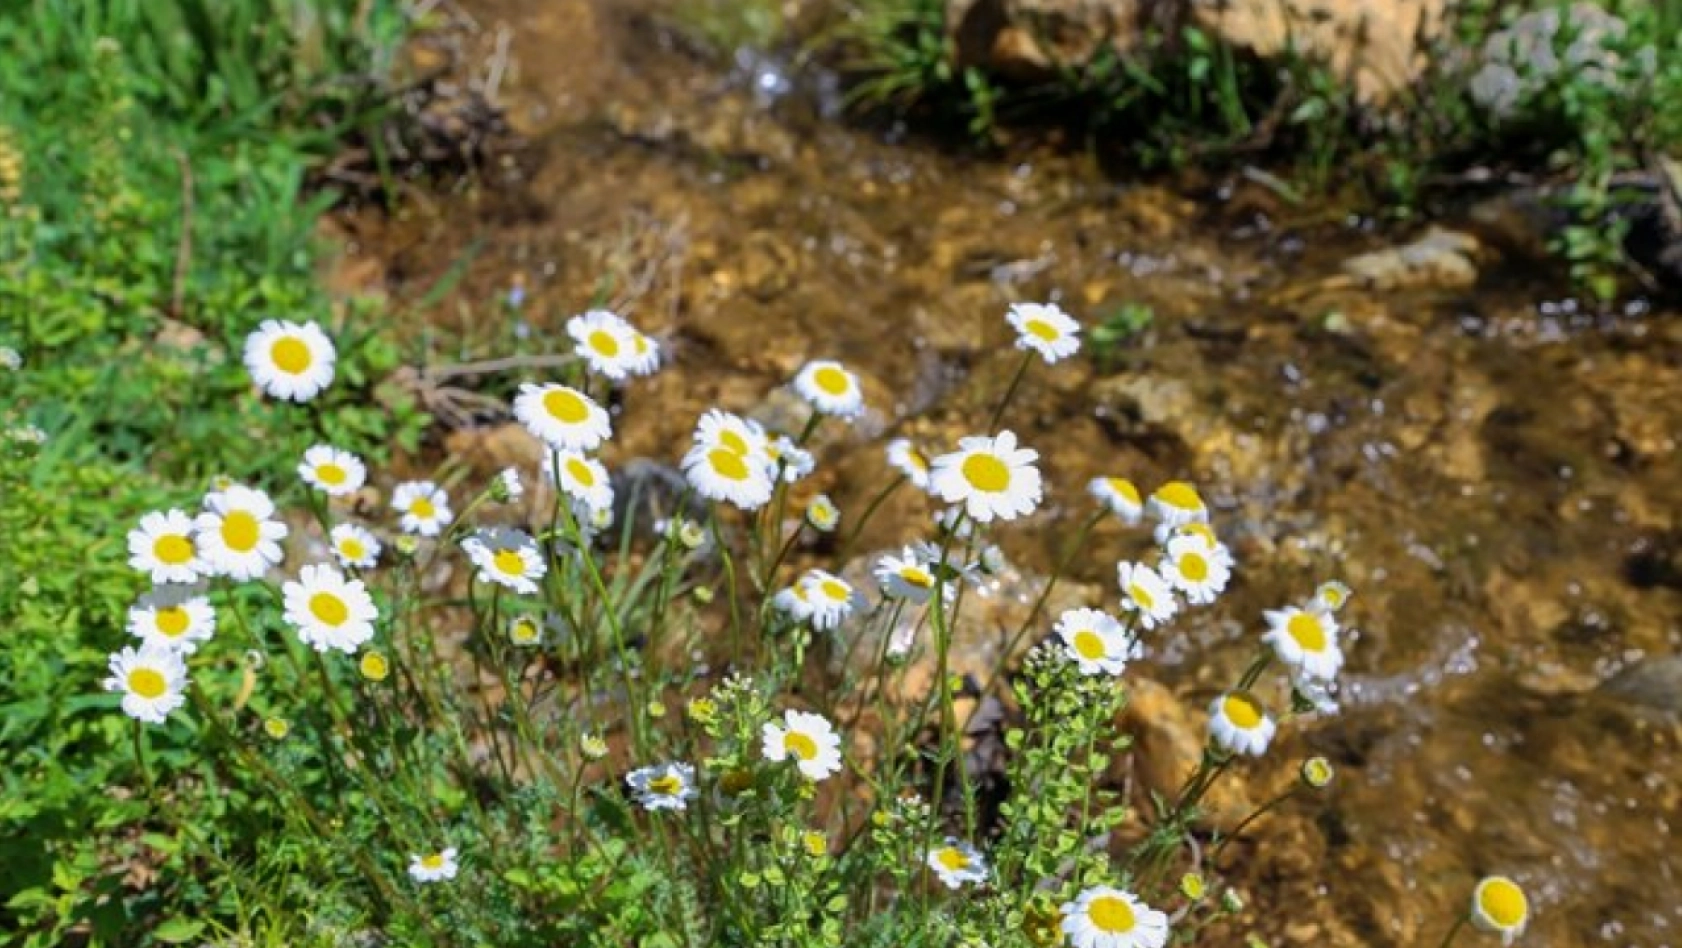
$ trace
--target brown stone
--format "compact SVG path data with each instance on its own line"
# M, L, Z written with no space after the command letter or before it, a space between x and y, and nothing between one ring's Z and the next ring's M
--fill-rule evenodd
M1136 738L1132 753L1118 757L1112 767L1121 772L1130 767L1143 789L1172 801L1201 762L1207 734L1206 715L1184 704L1168 687L1147 679L1130 679L1129 701L1119 728ZM1216 782L1202 803L1206 825L1226 832L1233 828L1256 808L1238 778L1229 772ZM1145 812L1149 812L1149 801L1139 801ZM1120 772L1111 775L1118 782L1126 776Z

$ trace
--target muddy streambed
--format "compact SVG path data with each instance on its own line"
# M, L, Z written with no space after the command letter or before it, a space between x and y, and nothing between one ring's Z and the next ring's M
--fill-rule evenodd
M1260 631L1260 612L1338 576L1357 588L1344 714L1293 730L1249 775L1256 794L1284 785L1305 753L1326 754L1340 773L1325 801L1289 806L1256 830L1235 873L1251 896L1253 924L1276 944L1433 945L1480 873L1508 872L1529 888L1537 909L1530 944L1682 945L1682 858L1672 825L1682 818L1682 754L1677 750L1682 622L1682 480L1675 441L1682 430L1682 314L1635 302L1604 313L1563 300L1557 272L1478 251L1476 283L1424 279L1380 292L1346 278L1341 262L1415 236L1283 202L1244 179L1187 189L1103 178L1078 156L1033 153L1000 160L955 153L839 120L824 82L748 56L723 69L689 56L627 2L482 0L465 6L509 54L499 91L528 146L469 190L412 201L400 216L349 215L347 269L412 303L456 275L427 317L448 359L494 355L553 336L599 292L669 346L671 365L624 400L614 462L645 455L670 462L705 405L750 411L810 357L838 357L863 375L871 413L850 432L823 440L817 488L858 510L884 475L881 444L902 435L939 448L980 422L1016 364L1002 313L1011 301L1055 298L1091 326L1130 303L1151 308L1149 326L1107 356L1037 370L1006 423L1043 454L1051 500L1033 519L1001 533L1014 561L1041 566L1088 507L1080 485L1103 472L1150 484L1181 475L1202 485L1241 561L1237 582L1218 608L1156 643L1145 671L1195 706L1234 678ZM926 532L928 508L901 495L872 528L874 547ZM1076 571L1093 583L1113 584L1113 563L1132 539L1102 530Z

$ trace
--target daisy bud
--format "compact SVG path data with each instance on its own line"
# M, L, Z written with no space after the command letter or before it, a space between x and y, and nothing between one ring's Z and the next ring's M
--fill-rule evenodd
M1325 788L1333 779L1335 771L1327 759L1323 757L1316 756L1305 760L1301 766L1300 775L1305 785L1312 789L1319 790Z

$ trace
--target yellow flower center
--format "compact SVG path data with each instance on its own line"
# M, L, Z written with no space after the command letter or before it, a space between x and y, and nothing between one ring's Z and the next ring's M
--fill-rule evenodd
M791 730L786 733L783 740L784 750L803 761L813 760L818 755L818 748L816 742L806 734Z
M1196 512L1204 509L1203 502L1193 486L1181 481L1171 481L1161 486L1154 494L1155 499L1167 506L1189 512Z
M843 370L832 366L824 366L813 373L813 381L820 390L832 396L843 396L851 390L851 383L849 378Z
M732 430L724 430L719 434L718 439L721 445L728 450L743 456L749 452L749 446L746 440L738 433Z
M1088 914L1093 924L1101 931L1112 934L1124 934L1133 930L1136 924L1136 917L1131 907L1125 900L1115 896L1104 895L1094 899L1089 905Z
M1223 698L1222 707L1224 714L1233 725L1242 730L1249 730L1258 726L1263 721L1263 711L1258 702L1247 693L1235 692Z
M1342 591L1334 587L1328 587L1323 590L1321 594L1327 606L1333 609L1341 608L1344 601L1344 595Z
M328 462L317 466L315 472L317 479L323 483L332 486L338 486L346 482L348 478L346 471L338 464Z
M225 515L220 528L220 533L224 543L230 551L243 553L253 550L258 544L260 537L260 531L257 519L250 512L236 510Z
M1492 878L1487 880L1478 889L1478 904L1484 915L1497 926L1503 929L1515 928L1524 922L1527 914L1527 900L1521 889L1508 879Z
M975 453L966 458L961 467L961 472L964 478L972 487L983 492L996 493L1005 491L1010 483L1010 472L1008 467L994 455L982 453Z
M916 567L907 567L900 568L898 575L902 580L911 585L925 589L932 588L934 580L932 576L926 571Z
M154 543L154 553L157 559L167 565L182 565L191 561L194 555L193 543L187 537L177 534L167 534L157 538Z
M1125 478L1106 478L1106 483L1113 492L1132 505L1139 505L1141 501L1137 487L1130 481Z
M570 389L560 388L547 392L543 397L543 405L549 415L566 424L578 424L584 422L589 416L588 406L580 395Z
M190 623L189 613L183 608L175 606L161 608L157 611L155 621L158 631L166 637L175 638L187 633Z
M349 611L343 600L332 593L318 592L311 597L308 603L309 610L316 619L329 626L338 626L347 620Z
M741 452L725 448L709 451L707 457L709 463L717 474L727 479L739 482L749 480L750 472Z
M583 487L588 488L595 486L596 478L589 465L577 457L568 459L565 465L568 474Z
M493 565L496 570L506 575L515 576L523 576L526 569L525 561L518 551L511 549L503 549L495 552L493 556Z
M1056 328L1049 323L1038 319L1031 319L1026 322L1024 329L1028 334L1047 342L1053 342L1059 339L1061 335Z
M535 624L526 619L515 623L511 637L515 642L524 643L535 641L538 637L538 630Z
M1154 609L1154 598L1141 583L1135 582L1129 585L1128 592L1133 601L1143 609L1148 611Z
M166 677L156 669L142 667L131 670L127 676L128 690L134 694L149 700L160 698L168 691Z
M430 499L424 496L415 498L411 503L409 510L410 514L423 520L432 519L436 514L436 507Z
M1182 533L1198 537L1211 549L1215 547L1218 541L1213 529L1207 523L1196 522L1184 525L1180 528Z
M1088 629L1081 629L1072 637L1075 650L1081 657L1090 661L1096 661L1103 658L1107 651L1103 638L1095 631Z
M1201 583L1209 577L1209 566L1207 560L1199 554L1188 552L1179 558L1178 567L1181 574L1186 580L1195 583Z
M1298 612L1288 620L1286 628L1287 634L1301 647L1308 652L1317 653L1324 651L1327 647L1327 641L1323 625L1315 615L1305 612Z
M435 853L426 856L421 859L421 865L428 870L438 870L443 868L445 861L443 855L439 853Z
M354 537L346 537L340 541L339 549L344 558L353 562L362 560L365 556L366 549L362 542Z
M363 677L371 681L377 682L382 681L387 677L389 670L389 664L385 657L379 652L368 652L359 660L359 670Z
M649 792L659 796L672 796L678 794L682 788L682 779L675 775L667 774L650 780L647 785Z
M313 359L309 347L302 341L294 337L286 336L275 341L271 348L271 358L275 365L284 372L295 375L303 373L311 366Z
M821 590L827 598L839 602L844 602L850 599L850 588L836 580L826 579L820 583Z
M944 847L936 853L936 860L941 866L949 871L959 871L969 868L971 861L967 854L955 847Z
M588 345L599 354L608 358L614 358L618 355L620 347L618 341L607 331L597 329L588 336Z

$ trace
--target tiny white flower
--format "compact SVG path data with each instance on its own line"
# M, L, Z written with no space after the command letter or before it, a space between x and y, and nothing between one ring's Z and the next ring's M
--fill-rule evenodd
M1470 916L1474 926L1481 930L1499 935L1504 945L1511 945L1523 932L1527 924L1529 912L1528 898L1515 881L1503 876L1490 876L1481 880L1474 890Z
M636 345L638 334L627 322L612 312L604 310L592 310L567 320L566 329L575 342L575 352L596 372L614 381L621 381L631 373L638 360Z
M803 577L792 586L784 588L774 595L772 601L772 606L796 622L808 621L814 615L816 607L809 598Z
M501 495L500 502L511 503L520 500L524 494L524 486L517 467L506 467L497 476L497 488Z
M1153 629L1173 618L1179 608L1170 587L1161 576L1147 565L1123 561L1118 564L1118 583L1122 593L1121 603L1124 609L1137 615L1145 629Z
M408 481L400 484L394 489L391 502L393 509L401 514L400 525L402 531L424 537L437 536L453 519L448 496L442 488L429 481Z
M1270 630L1262 636L1262 641L1270 645L1283 663L1309 677L1325 681L1335 679L1342 666L1343 656L1338 645L1338 625L1331 614L1301 609L1293 606L1277 610L1267 610L1264 614Z
M1169 937L1169 920L1163 912L1152 909L1130 892L1106 886L1098 886L1081 891L1075 900L1061 906L1062 918L1060 925L1072 948L1163 948Z
M236 485L225 490L212 493L205 498L205 511L195 518L195 541L211 572L237 580L257 579L284 558L281 543L290 532L284 523L274 519L275 505L264 492Z
M1210 735L1215 744L1227 753L1259 756L1264 753L1276 730L1276 725L1256 698L1247 691L1233 691L1217 696L1210 706Z
M1031 513L1041 500L1041 476L1034 463L1039 458L1036 451L1018 448L1015 433L1006 430L993 437L967 437L960 440L960 450L935 458L931 480L934 492L947 503L962 504L971 519L984 524L996 519L1009 520Z
M633 336L631 341L632 353L629 366L632 373L639 376L647 376L659 369L660 355L658 343L651 337L639 331L633 330Z
M801 774L811 781L820 781L842 770L840 738L829 721L820 715L788 709L785 713L783 723L767 722L762 726L762 752L767 760L776 761L793 760Z
M806 507L805 519L813 528L822 533L833 533L837 527L840 517L840 511L828 496L820 494L813 498Z
M128 610L127 623L130 634L140 639L143 647L173 648L185 655L193 653L200 643L210 640L215 631L215 612L207 597L196 588L184 586L161 586L142 596Z
M948 889L955 890L966 884L984 884L988 878L988 870L984 856L973 845L947 836L942 846L931 849L926 855L925 863Z
M886 447L887 463L917 488L926 491L930 488L931 462L909 439L902 438L891 441Z
M127 647L109 657L110 676L102 683L107 691L123 693L121 704L124 713L143 723L162 724L170 713L184 705L185 698L183 693L187 683L187 669L179 649L142 644L141 648Z
M695 446L721 447L744 457L756 466L765 467L770 465L769 439L764 430L757 422L715 408L705 411L698 421L693 438Z
M457 875L459 868L457 861L457 848L448 847L440 851L424 855L412 855L408 871L411 878L418 883L430 883L451 880Z
M768 442L765 449L769 459L768 468L769 475L774 478L780 477L783 483L792 484L809 475L815 468L815 458L811 453L801 448L785 436L781 436Z
M882 557L873 571L884 595L918 604L926 603L939 583L931 563L920 556L915 548L907 546L898 555L888 554Z
M852 586L837 576L822 570L814 569L808 571L801 581L803 596L811 608L810 620L814 628L820 630L830 630L838 627L845 618L853 613L859 604L859 598Z
M366 481L366 468L363 462L353 454L329 445L319 444L307 449L298 468L299 477L312 487L334 497L350 495L360 489Z
M1312 607L1318 611L1334 614L1340 612L1353 593L1349 587L1341 582L1333 580L1321 584L1316 590Z
M808 363L799 373L794 382L795 390L820 413L845 418L855 418L864 411L863 397L857 378L836 361L819 360Z
M1170 481L1153 492L1148 502L1148 507L1153 514L1166 525L1173 527L1188 523L1207 521L1209 513L1204 502L1194 487L1184 481Z
M703 443L693 446L684 457L682 465L686 478L700 495L710 500L728 502L745 511L753 511L765 505L771 498L774 487L762 460L757 463L754 456L740 453L722 444L711 445Z
M303 403L309 401L333 382L336 352L332 342L319 326L312 322L300 323L278 320L265 320L258 329L247 337L244 350L244 362L256 385L270 397Z
M183 584L192 583L208 570L194 537L193 521L185 512L173 510L148 512L127 536L130 567L148 575L154 584L172 583Z
M542 625L532 616L516 616L509 621L507 627L507 634L511 644L518 647L531 647L543 644L544 637Z
M1140 651L1138 644L1117 620L1101 611L1089 609L1074 609L1063 612L1053 629L1063 641L1066 653L1076 664L1081 673L1087 675L1109 674L1118 676L1124 672L1127 661L1138 656Z
M300 641L320 652L335 649L351 654L373 637L378 610L361 580L348 580L337 570L327 565L310 565L302 568L298 580L285 583L282 590L285 620L296 628Z
M650 811L665 810L681 811L687 809L687 801L699 795L694 785L694 767L685 763L669 763L640 769L632 772L626 778L638 801L645 809Z
M1088 491L1104 508L1127 524L1137 524L1141 519L1144 507L1138 488L1129 479L1114 477L1098 477L1089 482Z
M1007 319L1018 334L1016 348L1037 352L1047 364L1053 364L1077 352L1080 346L1079 336L1080 325L1054 304L1017 303L1008 310Z
M531 433L555 450L574 451L593 451L611 437L611 423L608 413L587 395L575 389L558 384L540 385L524 383L514 402L514 415Z
M1194 604L1205 605L1213 602L1225 588L1230 578L1230 568L1223 559L1212 556L1206 543L1199 537L1183 536L1169 541L1160 573L1166 582L1183 593L1188 601Z
M544 457L543 466L545 474L563 494L591 509L611 508L615 499L610 477L605 467L598 461L578 452L552 452Z
M1341 711L1340 706L1335 697L1336 682L1314 678L1303 674L1302 668L1292 670L1290 677L1292 692L1292 702L1300 714L1314 713L1326 717L1335 716Z
M483 576L519 594L531 595L538 592L537 581L547 573L547 564L537 544L529 535L517 530L502 528L481 531L461 544L470 560Z
M336 558L345 568L369 569L376 565L381 549L381 544L371 532L360 526L348 523L340 523L332 528L329 539Z

